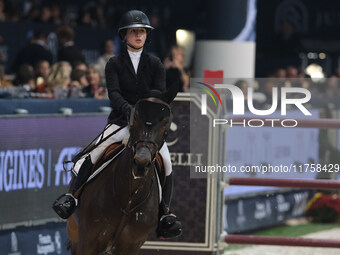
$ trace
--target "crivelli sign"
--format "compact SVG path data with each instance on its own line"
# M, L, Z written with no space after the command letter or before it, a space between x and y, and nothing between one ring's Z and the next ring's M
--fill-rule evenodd
M224 95L229 94L232 101L232 107L233 109L232 114L238 116L245 115L245 103L249 111L249 112L255 116L268 116L274 113L277 113L279 107L281 116L287 116L287 106L295 106L295 109L299 109L304 116L310 116L312 115L304 104L309 102L311 98L311 92L307 89L299 87L284 87L280 88L280 95L278 87L271 87L271 98L266 98L270 104L263 104L257 108L254 105L254 89L248 86L247 90L241 88L233 84L215 84L214 86L203 82L198 82L198 88L204 92L201 96L201 115L207 115L207 96L208 94L217 107L216 97L222 107L227 102L222 102L221 96ZM213 127L221 125L252 127L256 127L269 126L273 127L279 124L283 127L296 127L298 124L298 120L287 118L262 118L249 118L241 120L238 117L237 122L231 118L214 118L212 122ZM294 107L290 107L290 109L294 109ZM266 96L262 94L264 98Z

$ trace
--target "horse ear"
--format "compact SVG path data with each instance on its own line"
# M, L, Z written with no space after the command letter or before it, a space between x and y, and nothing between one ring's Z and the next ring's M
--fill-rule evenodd
M177 94L179 90L181 83L179 80L178 81L173 83L169 89L162 95L162 100L169 104L173 101Z

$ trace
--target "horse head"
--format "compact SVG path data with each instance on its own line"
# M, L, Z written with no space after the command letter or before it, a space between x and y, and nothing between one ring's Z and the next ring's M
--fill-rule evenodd
M129 145L132 149L133 153L133 160L135 166L132 171L134 178L141 178L145 176L152 165L158 152L162 146L165 140L165 138L171 122L171 112L170 107L166 102L154 97L150 97L138 101L131 114L130 121L130 136Z
M152 90L148 93L144 95L143 99L139 100L136 104L130 116L130 133L129 146L132 147L134 153L133 158L135 167L134 167L133 172L134 178L141 178L145 176L152 165L158 152L163 144L171 123L171 110L169 105L175 98L179 89L180 84L178 82L172 86L164 93L157 90Z

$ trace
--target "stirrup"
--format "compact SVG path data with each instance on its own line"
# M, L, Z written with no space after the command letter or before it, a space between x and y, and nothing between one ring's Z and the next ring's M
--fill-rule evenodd
M66 219L72 215L76 208L78 204L78 202L77 198L75 198L73 194L69 193L66 193L57 198L54 202L52 207L55 212L63 219Z
M170 217L175 217L173 218L177 219L177 216L175 214L171 213L167 214L162 215L160 219L159 220L161 223L165 218Z
M78 204L78 199L71 193L65 193L65 196L68 196L72 198L75 202L75 205L77 208Z
M180 236L182 233L182 225L177 216L172 213L168 213L170 214L165 214L160 217L157 230L157 236L161 239L172 238Z

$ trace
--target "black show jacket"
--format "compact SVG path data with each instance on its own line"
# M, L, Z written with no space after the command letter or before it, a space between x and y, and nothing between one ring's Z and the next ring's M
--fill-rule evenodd
M164 92L166 88L165 83L165 72L164 67L158 58L147 53L143 49L136 75L130 56L125 48L122 53L109 59L105 69L106 79L106 83L108 94L111 104L112 110L109 116L108 122L120 125L125 125L127 121L126 114L122 111L127 104L133 105L140 99L151 92L149 90L157 90L161 92Z

